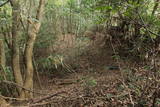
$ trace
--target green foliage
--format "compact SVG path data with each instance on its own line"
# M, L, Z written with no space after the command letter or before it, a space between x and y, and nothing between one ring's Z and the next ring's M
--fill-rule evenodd
M10 6L6 5L2 7L0 7L0 23L2 26L1 27L7 24L11 24L11 20L12 10Z
M63 56L57 55L53 56L49 56L48 58L55 67L57 69L59 65L65 66L64 65L63 59L64 60Z
M159 105L160 105L160 99L158 97L156 100L156 104Z
M89 88L90 87L95 87L97 85L97 81L92 77L89 77L87 76L81 79L83 82L83 84L84 86Z
M112 10L112 7L110 6L99 6L95 8L96 10L103 11L105 10L106 11Z
M48 68L52 67L52 64L50 59L46 58L39 58L39 60L37 60L37 64L40 64L42 68Z
M58 69L59 67L60 66L64 66L63 57L64 56L58 55L50 55L46 58L39 58L41 59L37 60L37 64L42 66L42 68L43 68L46 69L44 68L51 69L55 69L53 68Z
M118 55L114 55L111 57L115 60L119 60L120 58L120 56Z
M5 67L3 71L2 71L3 73L4 71L5 77L8 81L13 81L14 77L13 78L13 74L10 67ZM0 80L4 80L4 78L1 74L0 76Z

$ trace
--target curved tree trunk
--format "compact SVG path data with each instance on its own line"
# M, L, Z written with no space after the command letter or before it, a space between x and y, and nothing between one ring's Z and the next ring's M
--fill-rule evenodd
M33 52L33 48L37 34L37 33L36 31L40 28L36 27L39 26L38 24L37 26L34 26L38 29L33 28L29 31L28 35L28 39L26 44L25 55L26 72L26 78L24 83L24 87L28 89L33 90L33 74L34 72L32 60ZM32 98L33 94L26 91L24 92L25 94L25 98Z
M33 76L34 72L32 60L33 53L33 49L37 34L39 31L41 23L40 23L42 18L44 6L45 5L45 1L44 3L45 0L40 0L39 2L39 6L38 8L36 17L37 21L33 22L34 21L30 20L30 27L28 31L28 39L26 45L25 52L25 56L26 72L26 78L24 83L24 87L28 89L33 90ZM29 93L28 91L23 90L22 93L22 95L25 95L25 98L31 98L33 97L33 93Z

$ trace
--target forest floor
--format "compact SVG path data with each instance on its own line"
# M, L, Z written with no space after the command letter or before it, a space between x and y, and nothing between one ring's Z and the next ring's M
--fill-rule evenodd
M71 63L75 64L75 63L79 65L73 71L75 72L67 72L59 70L58 72L43 72L39 74L40 81L36 80L34 86L34 90L36 90L36 93L34 93L34 98L24 103L24 105L29 105L29 107L146 107L153 107L154 103L155 103L154 98L155 89L150 90L150 86L156 84L156 82L153 74L148 75L148 71L141 67L135 66L132 61L129 65L129 60L123 61L118 61L113 58L114 53L111 45L109 44L104 47L99 48L93 47L87 52L78 57L78 61ZM17 102L15 106L22 107L22 102L18 102L19 104ZM160 106L157 103L157 107Z
M64 92L48 100L45 100L45 103L40 103L40 105L42 104L46 105L46 103L55 107L105 107L109 106L112 101L112 106L116 105L115 106L120 104L122 102L113 101L115 100L110 97L115 97L119 94L116 90L117 86L121 81L121 74L117 64L113 59L112 57L111 57L113 53L111 49L107 48L108 49L102 49L103 52L97 53L90 53L86 55L82 55L79 61L80 67L75 70L75 72L71 73L60 72L55 74L56 73L51 73L50 75L46 74L46 75L42 74L40 77L41 79L42 89L37 88L36 90L37 90L42 93L55 93ZM116 68L111 69L113 68L112 67L118 67ZM120 93L123 94L127 94L125 93Z
M50 95L54 95L52 97L46 98L47 95L39 95L41 96L35 94L36 98L38 98L41 100L36 101L29 106L42 106L46 107L47 105L50 107L123 107L128 105L132 105L131 99L127 98L122 100L121 98L126 97L124 96L129 96L130 94L127 89L122 90L123 78L120 69L118 66L118 63L116 63L116 60L113 60L112 55L114 54L112 50L108 44L108 47L102 48L104 49L100 49L96 52L93 52L94 49L90 52L85 55L81 56L79 61L79 68L76 69L75 72L69 73L71 72L63 72L61 71L48 74L49 73L44 73L40 74L41 89L38 85L35 88L35 90L41 93L46 93ZM124 66L124 65L121 61L121 65Z

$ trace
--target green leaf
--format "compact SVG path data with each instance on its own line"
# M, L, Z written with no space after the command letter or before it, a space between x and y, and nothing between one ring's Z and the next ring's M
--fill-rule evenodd
M160 99L158 97L156 100L156 104L160 105Z
M113 97L113 94L110 94L110 93L105 96L109 99Z
M110 6L99 6L94 9L96 10L102 10L100 11L107 10L112 10L112 7Z
M153 34L152 34L149 36L153 39L156 39L157 36Z

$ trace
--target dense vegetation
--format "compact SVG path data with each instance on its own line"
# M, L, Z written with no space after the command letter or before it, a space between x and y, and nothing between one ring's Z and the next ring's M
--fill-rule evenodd
M106 107L110 106L117 107L156 107L160 106L160 82L159 84L160 76L160 7L160 0L1 0L0 3L0 82L0 106L4 106L17 105L21 106L25 105L34 106L62 106L75 107L98 106ZM47 88L51 86L48 90Z

